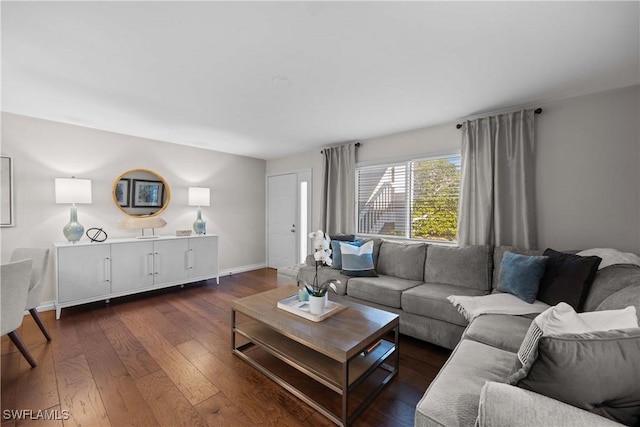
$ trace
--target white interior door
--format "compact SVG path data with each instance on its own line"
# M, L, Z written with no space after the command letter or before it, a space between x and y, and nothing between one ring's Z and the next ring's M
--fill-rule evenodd
M286 174L268 177L268 267L277 268L297 264L297 213L298 209L297 202L298 197L297 186L297 173Z

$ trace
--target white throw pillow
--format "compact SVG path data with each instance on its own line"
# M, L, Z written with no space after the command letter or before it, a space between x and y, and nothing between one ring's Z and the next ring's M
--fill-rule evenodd
M590 312L586 312L578 314L581 319L589 326L590 330L589 332L596 331L605 331L619 329L637 328L639 326L636 314L636 309L634 306L630 306L623 309L613 310L606 310Z
M561 302L555 306L551 307L540 314L533 320L517 353L519 361L524 365L537 347L540 337L565 333L583 333L588 331L588 326L578 315L572 307L568 304Z
M545 336L559 335L565 333L582 333L589 332L589 327L573 308L568 303L561 302L538 315L534 320Z
M577 314L570 305L562 302L538 315L532 322L518 351L518 358L523 366L537 348L540 336L555 336L563 334L577 334L590 332L632 328L638 327L635 307L631 306L624 309L583 313Z

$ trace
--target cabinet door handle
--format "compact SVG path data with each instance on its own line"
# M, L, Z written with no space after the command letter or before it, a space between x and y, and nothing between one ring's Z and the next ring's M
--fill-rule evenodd
M105 282L110 282L110 258L106 257L108 258L105 258L105 264L104 262L105 272L104 276L105 278Z
M187 268L189 269L193 269L193 249L188 249L187 256Z
M156 252L154 254L154 275L158 275L159 273L159 264L160 266L159 258L159 254L160 253Z
M153 253L148 253L147 256L147 274L149 275L153 275L153 265L154 267Z

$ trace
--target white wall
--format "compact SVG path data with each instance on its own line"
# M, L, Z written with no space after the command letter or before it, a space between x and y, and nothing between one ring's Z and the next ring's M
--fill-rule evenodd
M356 152L356 161L361 163L400 159L416 156L418 157L439 154L453 150L460 150L458 139L461 133L454 126L448 124L419 129L361 141L361 145ZM314 229L320 228L320 209L322 182L322 171L323 165L322 156L319 148L311 152L300 153L267 161L267 174L274 174L285 173L302 169L312 169L313 180L312 225Z
M116 223L125 216L113 204L111 192L114 180L124 171L135 168L147 168L155 171L167 181L171 189L171 204L161 215L168 223L166 227L155 232L162 235L174 235L176 229L191 229L196 216L196 208L187 206L187 187L192 186L211 187L211 206L202 208L204 218L207 222L207 233L220 235L220 268L224 271L237 271L265 266L265 189L264 185L266 162L262 160L189 147L10 114L2 113L2 154L13 156L15 185L15 227L0 229L2 262L8 262L13 249L17 247L51 247L54 242L65 240L61 230L69 220L69 206L55 204L54 178L75 176L92 180L93 204L78 206L78 220L85 227L104 227L110 238L133 237L140 231L119 230ZM50 301L54 297L52 261L50 264L43 300Z
M605 92L539 104L545 111L537 117L537 175L536 180L537 190L539 241L539 248L574 249L596 247L612 247L640 254L640 130L638 122L640 115L640 85ZM358 162L371 162L410 157L419 157L460 148L461 134L455 127L456 121L445 124L362 141L357 158ZM318 227L322 165L322 156L318 150L267 161L267 173L274 174L305 168L312 168L314 185L313 204L313 224Z
M537 183L539 238L540 246L564 249L574 249L594 247L611 247L640 254L640 85L553 102L545 106L537 128L538 154Z

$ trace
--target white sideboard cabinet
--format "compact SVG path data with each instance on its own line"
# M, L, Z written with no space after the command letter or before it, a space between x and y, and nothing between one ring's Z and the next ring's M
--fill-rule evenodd
M114 239L105 242L55 243L55 269L56 291L55 297L56 319L60 318L62 308L102 300L108 301L113 297L122 296L160 288L215 278L219 284L218 235L180 237L168 236L145 240L137 239Z

